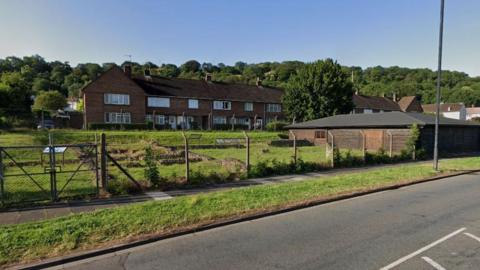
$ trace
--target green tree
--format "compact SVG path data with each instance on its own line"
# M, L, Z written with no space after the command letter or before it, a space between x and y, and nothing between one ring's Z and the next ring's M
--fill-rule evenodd
M61 92L55 91L45 91L47 92L42 92L36 96L32 109L35 111L55 111L59 109L63 109L67 104L65 96L60 93Z
M298 120L310 120L323 117L350 112L353 108L352 97L353 93L353 89L348 75L343 72L341 66L330 58L323 61L319 61L306 65L298 70L297 73L290 78L286 86L286 91L283 100L286 113L291 120L294 116Z
M201 66L199 62L195 60L190 60L186 62L180 67L181 72L186 73L194 73L199 71Z

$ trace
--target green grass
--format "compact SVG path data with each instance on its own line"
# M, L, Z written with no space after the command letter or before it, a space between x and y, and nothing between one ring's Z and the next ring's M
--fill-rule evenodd
M113 241L117 242L152 233L162 233L182 228L204 224L220 219L283 207L321 198L381 187L415 180L440 174L431 169L431 164L418 164L387 168L382 168L364 172L347 174L304 181L240 188L230 190L176 198L166 201L148 202L74 215L37 222L0 227L0 266L23 261L24 262L59 255L109 244ZM443 173L461 169L478 169L480 165L480 158L476 157L441 161L440 166Z

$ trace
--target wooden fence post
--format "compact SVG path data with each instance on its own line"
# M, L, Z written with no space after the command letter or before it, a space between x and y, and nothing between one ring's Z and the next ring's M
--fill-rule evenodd
M244 135L246 144L246 162L245 160L246 166L247 178L249 177L250 167L250 139L246 132L247 131L243 131Z
M291 130L290 131L291 136L292 134L293 140L293 157L294 163L296 166L297 160L297 152L296 137L295 133Z
M184 147L185 157L184 155L185 161L185 174L186 180L188 183L189 179L189 149L187 136L186 136L184 131L182 131L182 135L184 139Z
M105 133L102 133L101 136L101 156L100 160L101 164L100 168L101 172L101 186L104 191L106 191L107 187L107 156L106 141L106 137Z

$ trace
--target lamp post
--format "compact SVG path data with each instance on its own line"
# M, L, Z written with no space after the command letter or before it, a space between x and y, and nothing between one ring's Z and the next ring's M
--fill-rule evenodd
M440 15L439 43L438 58L437 80L436 91L436 103L435 126L434 150L433 163L433 168L438 171L438 148L439 126L440 100L441 76L442 56L443 34L444 9L444 0L441 0Z

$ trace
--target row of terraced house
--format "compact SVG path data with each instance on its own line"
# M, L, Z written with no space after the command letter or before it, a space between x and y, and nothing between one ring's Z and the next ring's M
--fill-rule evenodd
M120 67L114 66L82 89L82 94L84 103L83 126L88 127L94 124L141 124L151 122L157 128L188 129L208 129L236 127L250 129L263 129L267 123L271 121L284 119L281 103L282 90L263 86L258 79L256 85L232 84L212 81L211 75L207 74L203 80L196 80L151 76L147 70L142 76L132 75L131 66L124 66L123 71Z

